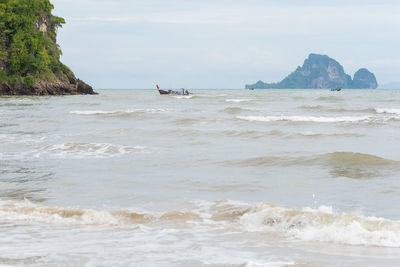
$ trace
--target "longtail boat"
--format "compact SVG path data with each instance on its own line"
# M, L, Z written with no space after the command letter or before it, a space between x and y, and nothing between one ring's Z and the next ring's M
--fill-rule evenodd
M164 90L160 89L159 85L157 84L156 86L161 96L162 95L166 95L170 94L177 95L188 95L190 94L188 90L182 89L180 90L182 91L170 90Z

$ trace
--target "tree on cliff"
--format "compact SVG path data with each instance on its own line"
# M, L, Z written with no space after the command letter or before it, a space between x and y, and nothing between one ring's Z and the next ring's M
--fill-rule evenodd
M60 62L61 51L56 42L57 29L66 23L63 18L52 15L51 11L54 7L49 0L0 0L0 93L8 90L12 94L24 94L24 92L35 94L36 90L32 87L39 82L44 86L46 90L40 93L47 94L80 93L75 90L79 82L69 68ZM52 84L57 84L56 93L52 88ZM88 89L86 93L90 93L90 90ZM38 90L40 86L36 86Z

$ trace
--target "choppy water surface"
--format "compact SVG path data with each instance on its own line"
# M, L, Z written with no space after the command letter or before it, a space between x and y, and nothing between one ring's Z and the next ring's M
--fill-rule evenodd
M399 266L400 259L400 91L349 90L340 92L295 90L259 91L233 90L196 90L192 96L161 96L152 90L102 90L98 96L36 97L0 98L0 265L67 266L369 266Z

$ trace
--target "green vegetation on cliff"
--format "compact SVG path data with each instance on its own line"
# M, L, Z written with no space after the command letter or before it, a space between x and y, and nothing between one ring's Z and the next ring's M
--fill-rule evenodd
M0 95L54 95L77 94L95 94L91 86L76 78L73 72L66 66L60 62L61 51L56 41L57 29L61 27L66 21L62 18L52 15L52 11L54 7L49 0L0 0Z
M26 85L32 86L36 79L42 79L48 81L54 80L59 74L66 72L67 67L59 61L61 51L56 43L56 34L57 28L62 26L65 22L63 18L54 16L50 13L54 7L49 0L0 0L0 82L7 82L14 84L19 81L24 81Z

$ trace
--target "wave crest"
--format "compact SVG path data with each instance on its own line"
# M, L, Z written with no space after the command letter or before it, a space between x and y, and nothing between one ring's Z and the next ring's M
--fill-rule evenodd
M86 116L93 115L114 116L125 116L129 115L134 116L132 115L149 114L154 114L167 113L174 112L174 110L166 109L128 109L124 110L112 110L108 111L100 110L92 110L70 111L70 114L77 115L88 115Z
M334 152L332 153L325 154L319 157L319 159L331 165L339 165L362 166L381 166L400 165L400 162L398 161L387 159L373 155L360 153L346 152Z
M391 247L400 247L400 222L386 220L381 218L365 217L353 214L338 214L333 212L331 207L327 207L323 206L318 209L307 208L299 210L281 207L266 203L262 203L255 207L249 212L245 214L240 218L240 222L247 231L269 231L278 232L288 236L307 241L320 241L337 243L341 244L374 246Z
M60 157L71 156L76 158L91 157L103 158L106 157L112 157L126 154L141 151L146 148L142 146L129 146L117 145L105 143L65 143L63 144L57 144L45 147L43 150L36 155L39 156L44 153L49 153L56 156Z
M183 222L196 227L200 224L207 227L215 227L238 231L261 232L275 233L286 237L309 241L319 241L353 245L392 247L400 247L400 222L387 220L382 218L366 217L360 215L347 213L339 214L334 212L332 207L321 206L317 209L305 208L301 210L278 206L269 203L249 204L223 200L210 202L206 201L196 203L197 209L159 213L139 212L127 210L111 211L50 206L38 205L27 201L23 202L11 201L0 201L0 222L24 222L28 224L34 224L41 223L59 225L92 226L133 227L144 225L151 227L163 226L167 223L171 226L180 228Z
M241 160L220 162L223 165L238 167L259 167L280 166L284 167L320 165L328 167L330 175L334 177L344 177L357 179L362 178L369 178L381 176L383 171L387 168L400 168L400 161L388 159L373 155L360 153L348 152L335 152L309 156L311 155L297 156L290 155L284 156L264 156L245 159Z
M226 99L225 102L239 103L244 102L249 102L253 100L251 99Z
M249 121L268 122L277 122L281 121L294 122L309 122L330 123L343 122L347 123L356 122L366 122L371 121L374 117L366 116L348 116L336 117L332 117L300 116L237 116L238 119Z

